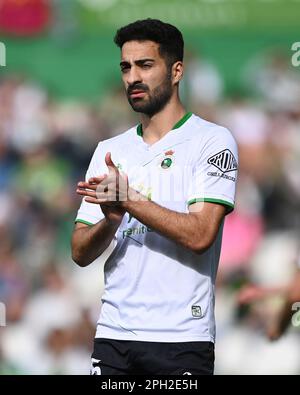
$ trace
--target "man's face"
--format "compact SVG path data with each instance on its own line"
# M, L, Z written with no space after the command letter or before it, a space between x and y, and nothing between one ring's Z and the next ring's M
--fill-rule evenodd
M171 71L167 69L166 63L159 53L159 45L151 41L130 41L123 44L121 55L122 59L120 64L122 73L122 77L126 91L128 100L134 111L143 113L151 116L161 111L171 98L173 92L173 88L171 76Z

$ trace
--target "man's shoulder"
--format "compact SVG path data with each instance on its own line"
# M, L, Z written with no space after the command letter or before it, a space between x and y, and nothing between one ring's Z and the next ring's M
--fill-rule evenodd
M209 140L213 138L222 139L233 139L232 133L225 127L216 123L208 121L195 114L194 113L192 119L191 117L190 131L202 144Z
M104 140L100 140L97 145L94 152L93 157L97 158L104 163L104 157L107 152L111 152L113 155L118 154L123 151L130 147L134 146L136 131L136 126L135 126L118 135Z
M134 138L137 132L136 131L137 126L136 125L132 127L116 136L103 140L99 142L99 145L103 146L104 145L112 147L115 145L120 145L120 143L127 142L127 143L132 139Z

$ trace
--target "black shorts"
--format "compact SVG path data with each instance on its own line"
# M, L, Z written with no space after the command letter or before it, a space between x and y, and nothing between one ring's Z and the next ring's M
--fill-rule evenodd
M92 360L91 375L172 375L212 375L214 370L214 344L211 342L187 342L175 343L117 340L101 338L96 338L94 342L94 351L92 355Z

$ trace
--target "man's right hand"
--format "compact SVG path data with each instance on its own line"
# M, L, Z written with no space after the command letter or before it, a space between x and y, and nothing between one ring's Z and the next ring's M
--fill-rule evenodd
M92 203L97 203L95 197L97 188L101 183L107 176L107 174L104 174L97 177L93 177L87 181L89 182L83 181L78 182L78 187L76 191L79 195L84 196L87 201L94 200ZM112 224L120 224L126 211L124 208L119 205L108 205L104 203L99 203L100 207L108 222Z

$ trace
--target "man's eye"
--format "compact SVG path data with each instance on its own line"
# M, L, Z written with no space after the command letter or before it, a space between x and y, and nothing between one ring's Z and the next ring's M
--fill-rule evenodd
M147 69L148 68L152 67L152 64L143 64L143 66L142 67Z
M129 67L122 67L121 70L122 73L124 73L128 71L129 69Z

